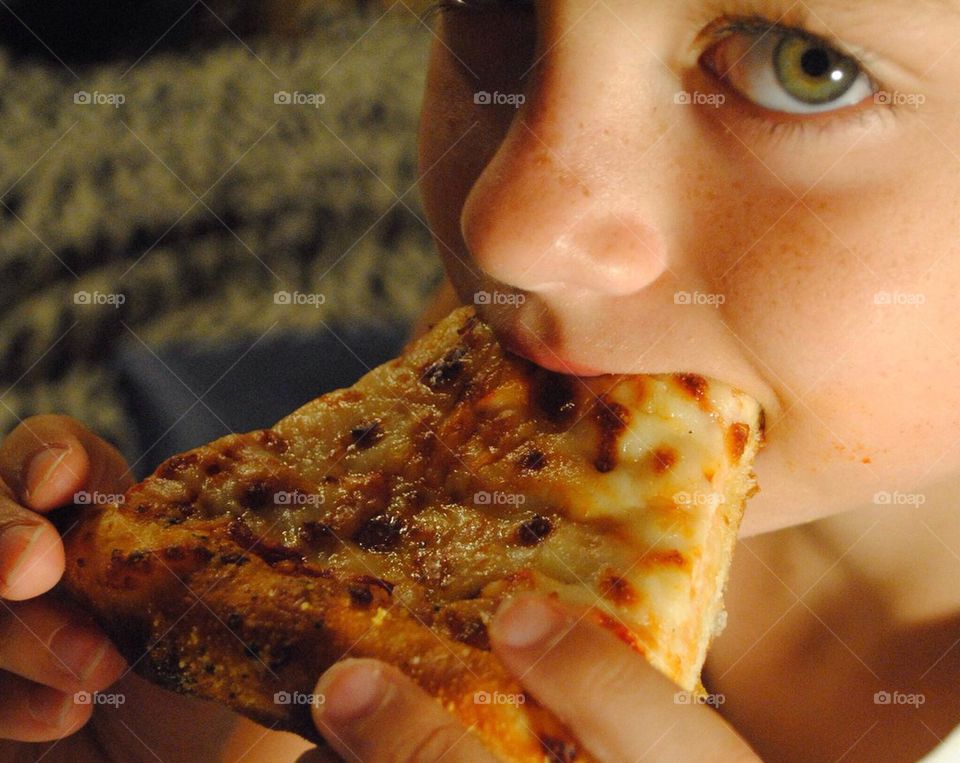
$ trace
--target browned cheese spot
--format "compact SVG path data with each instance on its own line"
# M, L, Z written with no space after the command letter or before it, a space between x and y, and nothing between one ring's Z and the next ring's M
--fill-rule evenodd
M257 478L240 487L237 497L238 503L246 509L257 510L276 505L276 495L280 489L279 483L275 480L270 478L262 479Z
M445 625L451 637L460 642L481 650L489 651L491 647L486 626L479 617L467 616L455 611L447 610L444 614Z
M272 451L278 453L286 452L288 445L287 441L271 429L265 429L256 433L256 437L263 446Z
M354 535L353 540L362 548L369 551L382 552L391 550L398 544L403 530L403 521L398 517L387 515L380 515L372 518L363 523Z
M644 554L642 558L643 563L648 565L661 567L674 566L683 568L687 566L687 561L682 552L676 549L671 549L664 551L651 551Z
M365 585L355 584L351 584L348 588L348 592L352 603L356 606L363 607L369 606L373 600L373 595L369 587Z
M604 575L600 583L600 589L604 597L616 604L625 606L635 603L637 599L637 594L630 582L610 569Z
M381 440L384 435L379 418L366 422L352 428L349 434L349 444L358 449L365 449L369 448Z
M521 524L518 530L519 539L521 544L525 546L533 546L538 544L552 532L552 524L549 518L539 515L535 516Z
M309 521L302 524L298 530L298 539L302 542L308 545L318 545L326 541L335 537L331 527L327 524L314 521Z
M452 386L460 377L464 368L463 358L466 354L467 348L463 346L458 346L448 351L440 360L436 361L425 368L421 376L423 383L433 390L445 390Z
M532 471L539 471L545 466L547 458L543 452L535 449L527 452L522 455L518 461L518 466L522 469Z
M625 429L629 421L629 412L624 406L601 397L594 409L594 417L600 431L600 436L597 456L594 460L595 469L603 474L612 470L617 466L617 451L619 438Z
M175 479L181 474L196 464L200 457L195 453L186 453L171 457L165 461L158 468L156 473L160 477L166 479Z
M679 454L673 448L664 445L655 449L652 454L652 465L653 471L657 474L663 474L674 466L679 461Z
M540 411L552 422L559 425L565 425L573 422L576 409L576 397L575 380L571 377L537 368L535 372L533 395L534 401Z
M676 374L674 377L681 389L694 399L698 401L702 401L706 394L708 387L708 382L704 377L694 374L687 373L683 374Z
M746 444L749 438L750 432L749 426L745 423L737 422L730 426L725 433L725 442L728 453L733 461L740 459L744 452Z

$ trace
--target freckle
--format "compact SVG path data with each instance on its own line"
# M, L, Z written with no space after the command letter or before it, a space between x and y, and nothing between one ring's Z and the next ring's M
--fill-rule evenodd
M871 458L869 457L865 457L860 461L864 464L868 464L872 463Z

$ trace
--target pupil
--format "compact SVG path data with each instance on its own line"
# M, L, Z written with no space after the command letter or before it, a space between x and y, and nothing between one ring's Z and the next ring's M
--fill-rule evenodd
M822 77L827 74L830 68L830 58L827 52L821 48L812 48L803 53L800 63L804 73L811 77L818 78Z

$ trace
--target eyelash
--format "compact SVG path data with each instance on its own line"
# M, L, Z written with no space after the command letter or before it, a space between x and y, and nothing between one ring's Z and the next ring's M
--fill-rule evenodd
M732 34L741 33L760 35L766 33L799 35L821 42L855 61L860 70L870 79L875 91L884 89L870 71L867 61L868 55L863 51L855 51L831 36L818 34L810 30L806 19L799 17L792 18L789 23L774 21L757 13L746 16L731 13L720 13L698 36L698 40L703 40L701 59L711 47ZM760 128L769 135L784 139L814 131L820 134L856 121L863 125L880 110L851 107L833 112L826 112L818 118L814 116L779 118L749 114L745 117L746 123L751 129ZM715 74L709 73L713 79L719 79Z
M702 48L701 57L711 47L730 35L737 33L759 34L768 33L788 33L801 35L820 41L855 61L860 68L869 78L877 90L884 89L871 73L869 67L869 55L864 51L853 50L831 35L819 34L810 30L808 18L792 11L774 20L760 13L745 14L716 7L711 14L712 19L697 36ZM747 115L744 119L749 128L762 130L769 137L784 139L814 131L822 133L856 120L862 124L880 110L852 108L825 114L820 118L813 117L777 119L766 116ZM446 12L479 12L516 6L519 11L533 9L534 0L436 0L423 14L423 18Z

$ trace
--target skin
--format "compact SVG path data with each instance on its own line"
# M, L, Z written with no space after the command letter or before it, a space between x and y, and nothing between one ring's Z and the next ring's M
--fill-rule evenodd
M960 18L952 4L888 1L868 5L809 0L805 20L787 3L733 3L723 9L834 37L865 60L879 90L924 97L920 106L866 102L814 116L785 115L763 107L700 64L717 40L705 32L721 13L709 2L551 0L536 7L446 13L436 30L420 134L423 203L449 278L430 314L437 315L483 291L522 298L524 303L477 306L509 346L548 367L582 374L692 371L729 382L755 395L767 413L767 445L755 465L762 492L751 501L727 598L731 624L710 655L704 681L725 702L719 709L674 704L672 687L625 646L543 601L510 602L490 626L493 649L533 695L566 722L600 760L751 760L755 751L776 760L916 760L956 725L960 664L952 652L960 625L960 596L956 589L960 525L954 509L960 424L957 227L960 135L954 127ZM44 416L26 421L0 445L0 604L0 684L0 738L57 740L85 723L90 709L71 707L61 722L24 715L30 697L108 685L126 669L112 651L79 683L51 661L42 637L60 622L82 622L45 594L62 573L62 546L43 516L81 489L115 492L128 480L118 454L74 421ZM490 760L489 755L414 685L387 665L346 659L320 678L315 721L330 743L346 760ZM125 676L119 685L138 700L94 715L95 722L57 745L76 759L101 759L90 726L118 760L150 759L142 748L173 754L169 739L189 718L198 759L324 759L297 739L264 731L222 710L168 695ZM20 546L4 541L11 526L43 528L16 575L6 575ZM914 710L875 705L873 692L923 692L925 704ZM677 91L725 95L722 106L676 104ZM477 91L524 95L523 106L476 104ZM678 304L680 291L714 296L717 304ZM920 304L877 304L883 291ZM52 445L63 446L32 468L33 459ZM902 497L877 504L877 492Z

